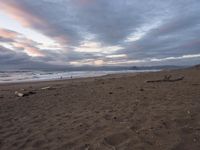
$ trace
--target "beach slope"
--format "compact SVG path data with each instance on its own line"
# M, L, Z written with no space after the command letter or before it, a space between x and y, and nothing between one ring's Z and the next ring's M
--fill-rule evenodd
M3 150L199 150L200 146L200 67L197 66L192 68L179 70L156 72L149 73L109 75L101 77L43 82L12 84L0 85L0 149ZM22 93L21 97L18 93Z

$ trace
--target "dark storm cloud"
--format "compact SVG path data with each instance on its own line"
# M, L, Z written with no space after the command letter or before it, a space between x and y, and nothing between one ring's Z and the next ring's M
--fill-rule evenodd
M49 61L53 62L59 60L65 64L69 64L69 62L74 61L78 61L88 59L96 59L101 58L97 53L93 53L79 52L74 51L70 50L66 51L68 52L63 52L62 54L54 52L54 51L49 52L48 50L45 50L44 55L46 56L44 57L39 58L42 59L42 60L47 62Z
M137 58L137 59L157 57L158 58L163 58L173 56L175 57L178 56L190 54L196 54L200 53L200 15L200 11L197 7L195 10L196 5L200 3L200 2L192 3L192 0L191 3L186 6L184 4L184 7L178 8L176 8L180 11L176 13L171 18L164 21L158 27L154 28L149 31L140 39L134 42L129 43L127 47L124 49L116 53L124 53L128 54L130 58ZM186 10L190 8L191 10ZM178 7L178 2L177 5Z
M37 1L23 0L19 1L13 0L9 0L5 2L1 2L13 12L17 9L19 10L16 13L18 19L26 26L30 26L40 31L49 36L74 43L80 42L82 40L87 36L87 33L94 35L97 40L104 43L112 45L115 44L120 43L132 32L133 32L143 24L151 24L154 19L156 20L163 15L168 15L169 11L165 6L169 6L170 2L163 2L157 1L157 2L146 0L142 2L138 0L133 1L127 0L122 1L120 0L53 0L45 0Z
M10 13L25 26L33 28L61 43L64 48L62 53L58 53L44 50L45 56L37 59L48 62L53 62L57 60L60 60L67 64L71 61L78 61L86 59L101 59L107 61L112 59L105 58L107 54L99 53L76 52L75 48L80 46L82 42L91 40L100 43L104 46L122 46L121 50L111 53L114 54L126 54L127 58L123 61L136 60L147 60L153 58L179 57L184 55L195 54L200 54L200 0L170 0L166 1L160 0L42 0L38 1L28 0L8 0L0 3L0 7ZM126 41L132 35L137 34L138 30L143 34L137 41ZM6 42L7 39L0 39L0 41ZM116 58L112 60L115 61L120 60L120 58ZM173 60L175 65L179 60ZM195 57L195 62L199 62L198 61ZM190 60L192 63L192 58Z
M25 61L26 59L27 61L27 56L23 54L18 54L4 47L0 46L0 64L3 65L7 64L9 65L10 63L13 64L13 62L20 63L24 63Z
M48 68L57 67L55 68L71 66L69 62L74 61L80 61L84 59L96 59L100 57L95 53L77 52L72 50L72 49L63 50L62 52L57 52L56 50L40 49L41 44L32 40L28 39L23 35L13 31L0 28L0 42L2 43L6 43L11 49L6 48L2 46L0 46L0 69L8 67L8 68L11 67L16 69L19 68L37 68L44 67ZM34 55L38 57L30 57Z
M97 58L99 57L94 55L96 54L90 54L82 52L81 53L77 52L70 51L70 54L61 54L50 51L48 53L46 49L44 52L45 57L33 57L29 56L25 53L21 51L20 53L20 50L16 52L7 48L0 46L0 70L9 69L30 69L28 68L37 69L57 69L61 68L72 67L72 65L67 62L74 61L79 61L85 59ZM61 64L56 64L58 59L59 60L61 61Z
M29 68L39 68L44 67L48 68L51 66L47 64L46 63L41 61L35 60L26 54L24 53L17 53L11 50L4 47L0 46L0 70L11 69Z
M125 38L133 32L135 32L137 28L139 28L143 25L152 23L152 21L156 21L158 16L161 16L163 13L163 4L159 5L148 0L149 1L146 0L143 2L137 0L133 1L123 0L125 1L117 0L108 0L110 1L104 0L95 0L90 2L87 6L83 5L79 5L76 9L78 13L77 12L77 16L81 19L81 23L85 28L88 32L94 34L97 40L105 44L111 45L118 44L122 43ZM153 10L156 9L156 11Z
M78 32L76 29L76 25L73 23L76 23L76 20L74 20L73 11L69 10L67 3L66 5L62 3L52 3L49 1L41 0L43 1L38 1L22 0L18 1L14 0L9 0L7 1L1 1L0 4L0 8L5 11L6 11L11 14L10 15L16 19L25 27L30 27L40 31L40 32L57 40L62 43L67 44L67 43L74 44L78 42L79 40ZM64 14L68 14L67 16ZM72 19L67 19L70 18Z

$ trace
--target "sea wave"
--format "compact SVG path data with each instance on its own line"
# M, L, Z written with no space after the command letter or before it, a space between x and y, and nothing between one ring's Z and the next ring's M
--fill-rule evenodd
M119 71L64 71L60 72L42 71L4 71L0 72L0 83L9 83L33 81L40 81L53 80L64 79L79 78L90 77L101 76L109 74L121 73L140 72L159 71L157 70L123 70Z

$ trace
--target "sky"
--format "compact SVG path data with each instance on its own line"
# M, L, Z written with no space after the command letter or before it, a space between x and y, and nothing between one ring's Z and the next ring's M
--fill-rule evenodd
M0 68L6 69L7 68L13 69L24 68L45 68L63 66L83 66L87 65L96 66L134 66L167 65L189 65L200 64L200 0L169 0L165 1L161 0L41 0L37 1L29 0L0 0Z

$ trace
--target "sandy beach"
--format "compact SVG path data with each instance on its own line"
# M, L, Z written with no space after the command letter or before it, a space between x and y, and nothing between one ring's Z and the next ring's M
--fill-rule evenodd
M147 73L110 75L99 77L67 80L29 83L7 84L0 85L0 149L3 150L200 150L200 144L200 66L187 69ZM146 82L161 80L166 76L171 75L171 80L184 77L182 80L169 82ZM23 97L16 95L16 91L25 94Z

